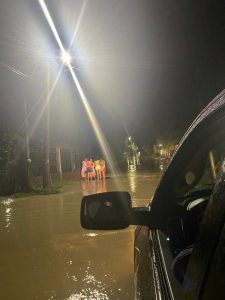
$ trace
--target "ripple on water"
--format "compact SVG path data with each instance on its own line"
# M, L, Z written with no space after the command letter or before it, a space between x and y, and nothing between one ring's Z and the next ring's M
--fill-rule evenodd
M91 299L97 299L106 300L110 299L107 294L104 293L97 290L92 290L88 288L87 289L83 289L81 293L76 293L69 296L70 297L65 300L79 300L86 299L84 300Z

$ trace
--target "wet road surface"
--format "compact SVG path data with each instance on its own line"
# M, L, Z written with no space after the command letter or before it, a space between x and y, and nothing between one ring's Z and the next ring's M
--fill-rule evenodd
M117 190L115 182L112 178L101 182L93 181L88 182L78 181L67 187L66 193L47 196L35 196L26 198L14 199L7 198L0 200L0 299L9 300L31 300L35 299L42 300L50 300L100 299L134 299L133 278L133 239L134 227L132 226L125 230L115 231L87 231L81 228L79 218L81 196L94 193ZM123 189L131 192L134 206L144 206L151 197L160 176L156 173L135 173L131 172L118 177Z

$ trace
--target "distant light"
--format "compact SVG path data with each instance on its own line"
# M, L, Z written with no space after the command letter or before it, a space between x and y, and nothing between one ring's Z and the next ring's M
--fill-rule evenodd
M157 146L161 147L164 145L160 144Z
M61 55L61 59L64 64L69 65L70 65L72 61L72 57L71 57L70 53L64 50L65 51L62 51Z
M128 137L129 141L131 141L131 137L130 136Z

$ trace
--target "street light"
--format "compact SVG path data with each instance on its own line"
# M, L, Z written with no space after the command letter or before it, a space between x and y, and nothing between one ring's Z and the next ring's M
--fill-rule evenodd
M67 65L67 66L71 64L72 60L72 58L69 52L64 50L61 52L61 59L63 63L63 64Z

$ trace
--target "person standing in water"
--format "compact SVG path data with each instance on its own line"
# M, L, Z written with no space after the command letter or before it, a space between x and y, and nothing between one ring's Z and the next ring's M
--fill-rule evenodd
M100 159L101 173L102 178L105 179L106 169L105 161L102 159Z
M102 179L102 175L101 168L100 159L99 161L98 159L94 161L94 165L97 177L98 180L101 180Z
M87 177L88 181L90 179L94 179L95 177L95 173L94 164L92 160L93 159L89 159L89 161L88 159L86 163L87 165Z
M84 179L86 178L87 164L87 159L85 158L82 162L82 163L81 177Z

